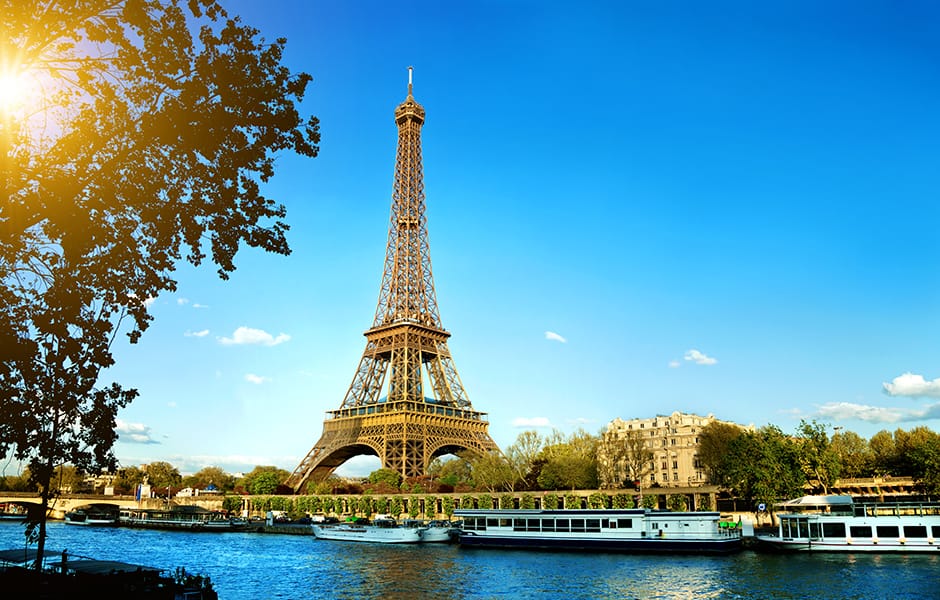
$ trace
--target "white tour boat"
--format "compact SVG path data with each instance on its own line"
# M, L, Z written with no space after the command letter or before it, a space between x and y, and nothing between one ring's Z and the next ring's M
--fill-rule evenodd
M66 524L87 526L106 527L113 527L119 525L118 511L117 507L113 507L100 509L92 507L76 509L66 513L63 518Z
M422 543L443 543L456 541L459 532L459 528L451 522L444 520L432 520L427 522L420 520L406 520L401 523L403 527L419 528L422 529L421 536Z
M139 528L171 530L209 531L236 531L245 529L247 524L244 520L230 517L226 513L219 511L211 511L195 506L180 506L166 510L140 509L125 509L120 512L119 521L120 525L128 527Z
M721 526L721 515L717 512L677 512L642 509L502 510L460 509L455 511L454 516L464 521L458 537L462 546L486 547L666 553L727 554L740 550L742 546L741 528Z
M899 552L904 553L937 552L940 548L940 503L855 503L851 496L805 496L778 505L777 517L779 521L777 535L757 535L758 548L774 550L812 552Z
M419 527L402 527L390 518L374 519L371 523L364 520L331 525L317 524L312 525L313 534L317 539L385 543L419 543L424 529Z

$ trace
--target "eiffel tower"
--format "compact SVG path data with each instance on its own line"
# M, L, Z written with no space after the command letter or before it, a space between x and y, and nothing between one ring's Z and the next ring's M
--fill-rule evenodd
M472 409L447 346L448 333L441 324L432 277L427 229L420 134L426 111L413 97L412 70L409 66L408 97L394 110L398 133L397 157L385 264L373 326L365 333L366 347L353 380L339 409L328 412L320 439L286 481L298 493L309 481L323 479L348 459L357 455L378 455L383 468L395 470L405 478L423 476L432 458L465 450L480 453L499 449L489 435L486 414ZM388 382L386 397L382 397L386 378Z

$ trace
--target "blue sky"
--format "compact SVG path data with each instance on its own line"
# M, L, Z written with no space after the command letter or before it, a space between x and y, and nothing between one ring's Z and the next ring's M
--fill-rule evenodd
M322 119L321 154L313 160L284 155L266 192L287 206L293 255L285 257L243 250L230 282L220 282L211 268L180 267L178 292L153 301L154 322L138 345L119 344L110 378L140 389L141 396L122 412L116 453L124 465L167 459L186 473L213 464L234 472L272 464L291 471L319 438L326 411L338 408L356 370L375 311L384 258L397 135L392 111L406 96L407 66L414 65L414 96L427 109L423 146L431 251L438 302L454 360L474 408L489 414L491 437L504 448L524 429L599 432L609 421L682 411L793 431L801 419L815 419L868 436L882 429L937 427L940 416L940 207L940 12L932 2L558 2L518 0L473 2L243 2L227 4L269 39L287 36L286 63L315 77L302 108ZM339 472L358 476L379 467L376 459L350 461Z

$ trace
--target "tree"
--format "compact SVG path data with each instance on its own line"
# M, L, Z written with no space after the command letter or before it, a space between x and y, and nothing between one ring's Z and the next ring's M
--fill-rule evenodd
M599 438L579 429L566 438L556 435L553 443L544 447L542 454L546 461L538 478L538 484L543 489L594 489L598 487L598 463L597 458Z
M273 466L256 466L252 471L245 475L238 481L238 485L250 494L255 495L266 495L276 493L278 488L290 475L289 471Z
M924 426L920 426L907 431L899 429L895 431L894 435L896 451L896 463L899 474L912 476L916 479L923 475L925 467L924 460L929 453L929 449L937 438L939 434Z
M830 445L833 452L838 456L841 467L841 477L854 478L870 476L872 466L872 458L867 441L856 433L851 431L833 433Z
M473 454L467 453L461 453L456 456L452 457L447 460L442 460L439 458L434 459L428 468L428 472L440 485L449 486L455 488L461 485L468 485L472 480L472 462Z
M229 474L219 467L213 466L208 466L189 476L183 478L182 485L186 487L190 487L198 489L205 489L212 485L220 491L230 491L234 489L235 483L235 477Z
M382 486L382 485L391 490L398 490L402 482L402 475L398 471L387 468L380 468L369 474L368 481L372 484Z
M639 430L629 429L621 432L607 431L602 434L598 449L598 469L601 481L606 487L619 488L633 486L633 482L642 482L651 469L650 465L654 458L653 453Z
M141 469L136 466L131 466L119 470L114 480L113 485L117 494L128 494L132 493L136 490L138 485L144 482L145 474Z
M52 487L60 493L72 493L70 494L83 493L86 491L85 480L85 474L74 466L70 465L60 465L56 468L53 482L51 482Z
M881 430L872 436L869 441L869 447L872 457L872 470L873 474L881 476L888 475L902 475L898 470L897 452L894 437L886 430Z
M505 454L508 461L523 489L533 489L537 483L538 474L536 467L539 455L543 448L543 441L538 432L529 430L520 433L514 443L507 448Z
M472 474L474 483L477 488L492 493L504 490L512 491L515 473L505 456L498 451L492 451L476 456L472 462Z
M145 466L144 470L148 483L155 488L166 488L168 495L171 487L181 487L182 477L177 468L165 461L155 461Z
M730 484L728 473L725 470L726 462L731 442L744 433L744 429L729 423L712 421L700 430L697 456L708 476L710 483L727 488Z
M4 491L23 492L36 492L35 486L31 483L32 479L27 467L18 475L0 476L0 490Z
M744 432L729 444L726 462L721 468L726 472L730 487L738 496L754 507L759 503L770 505L775 501L782 498L790 498L799 495L806 480L800 465L799 451L795 443L776 426L768 425L755 432Z
M224 280L235 268L235 254L244 245L287 255L285 208L262 195L260 186L273 175L276 154L284 150L315 157L320 136L316 118L302 119L297 108L311 77L291 74L281 63L285 40L265 41L256 30L229 16L215 0L152 0L17 0L3 5L0 18L5 59L2 67L13 76L34 82L43 95L3 107L0 117L0 288L0 459L10 454L29 463L31 476L40 489L42 517L28 528L27 535L38 540L37 569L44 554L46 508L54 494L50 486L55 465L69 463L88 473L114 468L115 414L137 396L137 390L98 380L102 371L113 364L112 344L122 330L134 344L152 320L147 308L150 299L175 290L174 270L181 259L198 266L209 256Z
M927 495L940 495L940 436L934 434L926 439L919 445L911 450L911 459L913 464L912 475L914 479Z
M798 429L798 446L800 463L805 474L810 482L816 481L822 489L822 494L828 494L829 489L838 477L841 471L841 466L839 455L832 449L826 430L828 426L815 421L809 422L802 420Z

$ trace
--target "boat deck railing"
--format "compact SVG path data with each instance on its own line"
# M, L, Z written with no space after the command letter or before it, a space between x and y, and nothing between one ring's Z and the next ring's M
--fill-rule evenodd
M940 516L940 503L863 503L854 505L854 516L920 516L931 515Z

